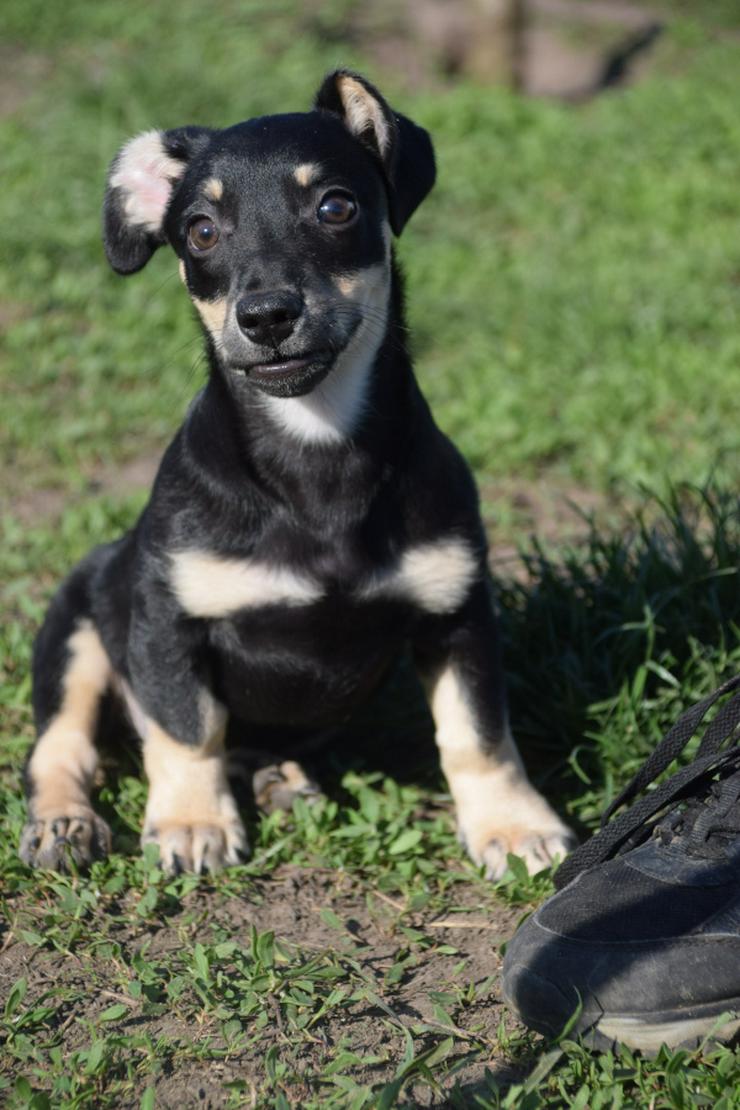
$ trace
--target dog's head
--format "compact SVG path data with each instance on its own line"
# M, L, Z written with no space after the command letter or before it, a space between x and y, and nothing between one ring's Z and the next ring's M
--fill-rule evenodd
M390 108L374 87L358 75L342 69L325 78L311 112L260 117L223 130L189 127L139 135L122 148L110 168L104 211L104 240L107 257L117 273L130 274L142 268L158 246L169 242L180 259L180 273L201 318L221 367L274 397L302 397L344 363L377 351L385 331L389 299L391 231L397 234L434 184L434 153L426 132Z

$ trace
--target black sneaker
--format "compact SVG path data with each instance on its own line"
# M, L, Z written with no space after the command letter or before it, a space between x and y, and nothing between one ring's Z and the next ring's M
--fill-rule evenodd
M706 729L694 761L613 820L611 815L657 777L689 742L709 708L722 696L740 688L740 674L682 716L603 817L601 830L567 858L555 875L556 893L524 922L507 948L503 972L504 997L526 1024L543 1033L556 1036L576 1014L571 1030L595 1047L609 1048L618 1042L651 1053L662 1045L692 1047L709 1035L729 1041L740 1029L740 692L726 702Z

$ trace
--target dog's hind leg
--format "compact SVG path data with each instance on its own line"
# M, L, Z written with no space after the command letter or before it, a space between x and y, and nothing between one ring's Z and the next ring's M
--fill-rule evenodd
M255 802L259 810L268 815L278 810L290 811L295 799L302 798L310 803L321 796L321 788L307 773L300 763L293 760L285 760L263 766L256 770L252 778L252 786Z
M90 793L98 761L94 738L101 701L112 680L111 664L89 613L88 596L89 559L75 570L56 595L34 646L34 712L38 737L24 768L29 817L21 835L19 854L28 865L65 870L69 856L80 866L108 853L111 844L109 827L91 808Z

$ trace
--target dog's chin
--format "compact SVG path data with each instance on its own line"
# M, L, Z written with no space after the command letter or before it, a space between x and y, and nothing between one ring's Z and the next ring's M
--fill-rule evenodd
M283 398L304 396L312 391L328 374L334 361L334 355L326 351L320 351L292 357L284 357L238 368L245 374L248 383L267 395Z

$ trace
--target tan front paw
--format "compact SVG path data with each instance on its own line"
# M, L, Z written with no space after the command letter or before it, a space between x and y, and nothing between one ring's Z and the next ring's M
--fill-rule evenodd
M47 868L63 872L68 870L70 860L78 867L86 866L94 860L103 858L109 853L111 845L111 834L108 825L91 809L85 809L78 805L72 805L69 812L62 812L42 818L30 817L23 829L19 849L20 858L31 867Z
M471 857L476 864L485 866L486 876L493 880L501 879L508 866L507 858L510 853L522 858L531 875L550 866L558 859L562 860L577 844L576 836L565 825L558 821L553 826L540 829L501 825L479 826L467 831L461 830L461 839Z
M216 872L224 867L241 863L248 855L247 837L241 821L237 818L226 821L215 815L212 820L206 819L193 824L162 820L155 822L147 820L142 835L142 846L153 843L158 846L160 859L163 868L174 875L188 870L199 874Z

